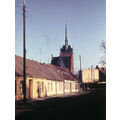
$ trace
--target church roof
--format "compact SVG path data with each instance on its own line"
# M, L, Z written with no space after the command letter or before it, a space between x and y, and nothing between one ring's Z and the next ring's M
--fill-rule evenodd
M51 64L55 65L60 66L60 57L52 57Z

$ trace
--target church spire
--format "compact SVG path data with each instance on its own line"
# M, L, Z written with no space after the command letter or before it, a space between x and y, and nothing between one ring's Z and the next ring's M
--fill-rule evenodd
M68 44L67 35L67 23L65 26L65 44L66 48L68 48Z

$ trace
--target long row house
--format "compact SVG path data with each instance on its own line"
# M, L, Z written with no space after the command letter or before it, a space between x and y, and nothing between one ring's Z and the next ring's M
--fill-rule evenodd
M71 70L61 67L50 64L46 64L31 60L27 59L26 60L26 98L29 99L34 99L42 97L57 95L62 94L76 92L80 91L79 90L79 83L78 81L70 71ZM23 58L19 56L15 55L15 100L20 100L24 98L24 91L23 86L24 88L23 73Z

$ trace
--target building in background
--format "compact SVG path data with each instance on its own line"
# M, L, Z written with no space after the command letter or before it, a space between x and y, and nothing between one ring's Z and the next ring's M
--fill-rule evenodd
M97 65L95 69L86 69L82 70L82 83L95 83L106 82L106 68L104 67L99 67Z
M99 82L99 70L97 69L85 69L83 70L82 71L82 83L95 83Z
M74 74L74 59L73 48L70 48L72 47L68 44L67 33L67 24L65 27L65 46L64 44L60 50L60 54L59 57L53 57L53 54L52 57L51 64L64 67L64 68L68 68L72 74L73 72Z
M101 84L104 84L105 86L106 82L106 68L104 67L100 67L96 66L96 68L92 69L94 68L90 69L84 69L80 71L79 70L79 75L76 77L78 78L82 88L93 87L97 87L95 88L100 87Z

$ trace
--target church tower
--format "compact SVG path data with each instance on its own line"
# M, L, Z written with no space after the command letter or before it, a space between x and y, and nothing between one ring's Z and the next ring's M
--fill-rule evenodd
M60 59L62 60L62 64L61 65L69 69L70 69L71 73L74 73L74 57L73 50L70 45L68 45L67 31L67 23L65 26L65 46L64 44L60 50Z
M51 60L51 64L63 67L68 68L71 72L72 73L74 74L74 57L73 50L69 44L68 45L67 31L67 23L65 26L65 46L64 44L60 50L60 55L57 57L53 57L53 54Z

